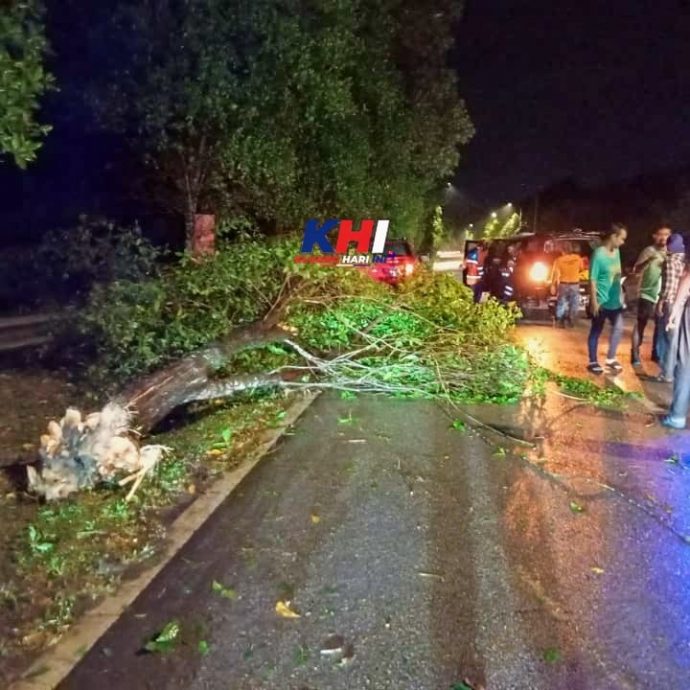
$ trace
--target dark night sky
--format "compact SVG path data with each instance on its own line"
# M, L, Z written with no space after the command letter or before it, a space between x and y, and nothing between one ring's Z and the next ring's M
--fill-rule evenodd
M466 12L458 32L460 86L478 133L465 150L455 184L481 202L492 204L525 197L558 180L572 176L589 185L690 163L690 3L676 0L467 0Z

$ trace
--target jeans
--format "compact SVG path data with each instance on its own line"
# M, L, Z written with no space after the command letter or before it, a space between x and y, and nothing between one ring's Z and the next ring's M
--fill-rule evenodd
M579 283L561 283L558 287L558 298L556 308L556 320L561 321L567 313L573 323L577 319L580 300Z
M623 309L618 309L612 310L600 308L598 315L592 318L591 326L588 338L589 361L593 363L598 361L598 343L607 318L611 324L611 329L607 359L611 360L615 359L618 346L620 342L623 332Z
M632 335L632 351L631 358L634 363L640 361L640 347L644 338L644 334L647 324L650 319L654 320L654 330L652 348L652 361L658 362L661 361L657 348L659 337L659 320L655 314L656 305L648 300L640 298L638 303L637 316Z
M685 426L689 407L690 407L690 366L677 360L674 372L673 397L671 407L669 411L669 415L676 424Z
M661 375L668 380L673 378L678 352L678 328L668 331L666 329L670 313L670 305L665 303L663 313L658 325L658 336L656 348L661 369Z

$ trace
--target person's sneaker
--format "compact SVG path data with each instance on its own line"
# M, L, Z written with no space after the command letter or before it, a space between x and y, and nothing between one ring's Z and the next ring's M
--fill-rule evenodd
M597 362L590 362L587 367L587 370L592 373L597 374L602 374L604 370L602 366Z
M673 429L677 430L681 430L685 429L685 420L681 421L675 419L667 414L661 421L662 426Z
M606 362L606 366L613 371L617 373L618 373L624 370L621 364L616 360L608 360L607 358Z

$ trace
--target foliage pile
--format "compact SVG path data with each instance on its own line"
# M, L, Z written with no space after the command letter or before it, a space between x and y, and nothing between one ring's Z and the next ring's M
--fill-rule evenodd
M292 240L263 241L247 239L192 267L189 257L164 271L159 278L143 282L119 281L96 290L81 322L84 334L91 337L102 354L100 363L106 373L117 380L153 369L216 340L236 327L257 321L275 306L280 297L285 341L239 354L224 366L226 371L292 375L286 386L315 386L426 396L447 395L464 399L513 400L521 396L528 371L527 357L510 343L509 334L519 313L492 302L476 306L469 290L451 276L420 270L396 292L375 282L355 268L325 268L292 263L296 245Z
M519 314L516 309L506 309L493 301L480 305L474 304L469 290L451 276L421 271L402 286L401 291L376 298L365 296L336 297L329 300L313 300L296 305L286 320L296 331L296 337L309 353L319 353L320 361L307 361L306 371L317 378L325 376L325 380L317 385L355 391L383 392L401 396L428 397L444 396L452 400L510 402L518 400L524 392L530 369L526 354L510 342L510 332ZM338 356L328 358L334 351Z

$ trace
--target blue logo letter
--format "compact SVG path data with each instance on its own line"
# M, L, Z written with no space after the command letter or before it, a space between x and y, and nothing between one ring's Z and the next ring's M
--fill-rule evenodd
M310 219L305 223L304 235L300 253L312 253L315 244L317 244L322 252L329 254L333 253L333 248L325 235L338 226L339 221L335 219L326 220L320 227L317 219Z

